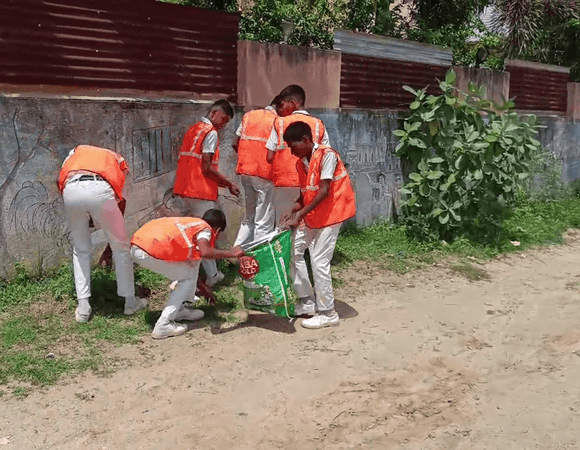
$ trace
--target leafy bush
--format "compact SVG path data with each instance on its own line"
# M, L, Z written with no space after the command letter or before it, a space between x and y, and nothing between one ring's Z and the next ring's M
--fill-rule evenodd
M402 190L404 197L403 206L407 221L419 221L428 225L429 233L416 226L407 229L419 239L429 239L433 234L448 241L465 234L481 240L492 238L500 227L508 205L513 204L522 181L529 176L529 162L542 146L535 138L539 126L533 114L523 121L513 109L514 105L510 100L499 106L484 98L485 90L472 84L464 98L454 86L456 75L451 69L440 85L443 94L439 96L427 95L425 89L417 91L407 86L403 88L415 94L415 99L410 106L410 113L403 123L403 129L394 131L400 142L395 151L396 155L408 159L416 171L409 174L409 180Z

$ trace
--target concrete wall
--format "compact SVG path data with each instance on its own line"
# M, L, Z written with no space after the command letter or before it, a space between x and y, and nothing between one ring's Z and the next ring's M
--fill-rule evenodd
M60 166L70 150L81 143L114 149L125 157L131 170L128 180L128 200L126 213L128 232L133 233L140 225L157 216L158 210L169 197L168 192L173 185L178 148L185 131L205 114L209 103L189 101L129 101L121 99L51 98L26 98L0 95L0 277L7 276L15 262L24 261L35 269L49 267L70 256L71 246L61 198L55 184ZM231 123L220 132L221 169L232 174L236 164L236 157L231 147L235 124ZM240 222L242 211L240 201L224 190L223 205L232 222ZM93 241L96 245L105 241L101 230L93 233ZM232 240L237 227L231 226L224 239Z
M15 262L23 261L35 270L51 267L70 258L71 246L61 198L55 183L60 166L70 149L82 143L115 149L126 158L131 170L128 182L127 228L131 234L142 224L156 217L168 203L174 179L177 151L186 129L205 114L208 103L190 101L65 98L26 98L0 95L0 278L10 274ZM397 141L393 134L400 112L390 110L310 109L311 113L325 121L332 146L338 150L349 169L357 197L356 223L367 226L377 219L391 217L399 212L401 177L400 161L393 154ZM563 180L572 181L580 178L580 122L567 121L564 117L547 116L540 118L546 127L540 133L541 142L563 161ZM231 142L242 115L240 107L234 120L220 132L220 169L231 177L235 177L236 155L231 149ZM221 201L228 217L229 226L222 243L232 243L243 215L243 196L238 199L221 189ZM95 230L92 240L102 248L105 244L102 232Z
M478 86L485 86L486 90L486 98L490 99L497 103L501 104L509 98L510 80L510 72L496 71L484 68L471 68L454 66L453 69L457 75L456 85L459 90L468 94L468 84L470 81L474 83Z
M306 90L306 108L338 108L339 104L341 60L341 52L331 51L324 51L309 47L299 47L280 44L271 44L249 41L238 41L238 103L248 110L268 105L273 98L286 86L292 84L299 84ZM309 72L314 76L305 76Z

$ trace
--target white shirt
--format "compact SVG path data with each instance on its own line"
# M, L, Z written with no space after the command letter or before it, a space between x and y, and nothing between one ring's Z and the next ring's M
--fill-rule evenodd
M218 137L216 130L211 130L205 137L203 142L202 153L214 154L216 152ZM202 117L202 122L212 125L211 121L205 117Z
M269 150L274 151L278 150L278 146L283 144L278 140L278 135L274 126L273 127L270 136L266 144L266 148ZM328 134L326 128L325 128L321 144L326 146L330 146ZM303 110L297 110L291 114L300 114L309 116L310 115L307 111ZM316 139L316 137L313 138Z
M242 133L242 125L243 119L239 126L236 132L236 135L239 137L241 137ZM271 106L267 106L264 108L263 109L271 111L276 112L275 108L274 108Z
M334 172L336 168L337 162L336 156L333 152L329 152L324 155L322 162L321 169L321 180L332 180L334 176ZM309 162L307 158L303 158L302 161L307 171L308 171L309 167ZM315 144L313 148L312 155L318 149L319 145Z
M201 240L199 239L204 239L210 241L211 241L211 231L206 229L201 231L196 235L197 241Z

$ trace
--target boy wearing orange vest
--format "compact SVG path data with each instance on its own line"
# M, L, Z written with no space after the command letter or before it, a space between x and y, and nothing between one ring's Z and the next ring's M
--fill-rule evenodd
M183 334L187 331L187 326L178 324L173 321L187 321L200 320L204 315L203 311L185 308L183 304L189 294L196 286L200 262L204 258L220 259L229 258L240 258L244 253L238 246L228 250L219 250L214 248L216 238L226 227L226 219L224 213L217 209L210 209L204 213L202 219L189 217L169 217L152 220L139 229L131 238L131 255L138 264L177 282L154 328L152 335L152 339L162 339Z
M117 289L118 295L125 298L124 314L129 315L145 307L148 303L143 299L135 298L133 267L129 253L129 240L126 232L124 219L119 204L125 201L123 192L128 167L123 157L110 150L85 145L81 145L72 150L61 168L57 185L63 196L64 207L67 217L74 245L73 252L73 266L78 304L75 313L76 322L87 323L92 312L89 301L91 295L90 282L90 263L91 241L89 222L91 218L100 225L112 249L117 279Z
M218 187L227 187L231 194L238 196L240 191L236 184L225 177L218 169L220 151L217 131L224 127L234 117L234 111L230 103L226 100L218 100L212 104L206 117L192 126L186 133L180 150L173 192L180 199L175 199L174 205L180 210L182 216L201 217L208 210L217 207L218 193ZM211 287L224 278L223 273L218 272L216 262L212 260L204 260L202 264L207 276L206 284Z
M267 150L265 145L270 135L273 123L278 116L276 111L279 101L277 96L268 107L250 111L243 116L240 126L236 132L237 136L232 146L238 155L237 173L240 175L245 194L245 206L246 210L245 217L242 222L234 245L241 245L259 240L271 233L275 227L274 189L271 179L271 165L267 160Z
M313 329L339 325L339 317L335 310L330 265L340 228L343 222L354 216L356 212L355 197L348 173L338 153L330 147L313 143L311 128L306 122L296 122L287 127L283 137L290 147L292 152L298 159L296 166L300 178L301 194L300 201L294 205L292 216L283 221L286 226L297 227L293 247L294 288L300 300L295 306L295 315L314 315L314 317L302 321L302 327ZM316 294L312 289L304 257L305 248L309 249Z
M268 150L267 159L272 165L272 180L275 187L274 201L276 209L276 225L280 224L281 218L291 213L293 206L300 196L300 186L296 169L297 158L293 156L289 148L284 142L283 135L288 126L294 122L301 121L311 126L313 141L317 144L330 145L328 135L323 122L319 119L311 116L304 109L306 95L303 88L297 85L289 85L280 92L279 96L280 100L279 117L274 123L266 146Z

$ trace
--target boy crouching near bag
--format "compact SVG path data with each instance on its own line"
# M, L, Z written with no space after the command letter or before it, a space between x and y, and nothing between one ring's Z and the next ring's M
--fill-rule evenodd
M339 325L339 317L335 309L330 266L341 224L356 215L355 196L348 173L338 153L333 148L313 143L310 125L299 121L288 126L283 136L293 155L300 158L296 165L300 181L301 195L293 210L292 215L283 222L285 226L297 228L294 236L293 257L294 287L299 299L295 307L295 314L314 316L301 322L303 327L313 329ZM310 283L304 255L305 249L309 249L316 296Z
M240 247L224 250L214 249L216 237L226 228L226 219L222 210L210 209L204 213L202 218L182 217L171 217L152 220L139 229L131 239L131 256L136 263L177 282L154 328L152 335L152 339L162 339L183 334L188 330L187 326L175 323L175 321L190 321L203 319L204 311L185 308L183 304L192 290L196 287L201 258L214 259L237 258L245 255Z

